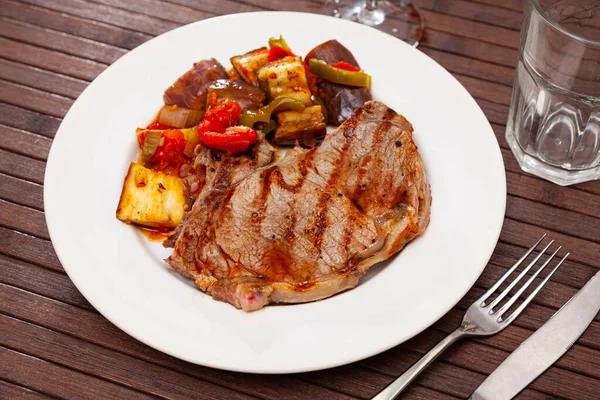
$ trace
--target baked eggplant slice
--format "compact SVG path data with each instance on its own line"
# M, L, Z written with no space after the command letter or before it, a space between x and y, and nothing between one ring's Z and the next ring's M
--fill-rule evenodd
M288 56L268 63L259 70L258 77L260 85L267 90L270 100L272 101L282 97L295 99L302 102L307 106L312 105L311 97L311 93L309 88L304 65L300 57Z
M277 113L277 128L275 132L275 143L282 145L293 145L296 141L310 147L316 143L316 140L323 138L326 134L326 127L320 105L316 105L305 108L303 112L293 111L285 111Z
M246 82L252 85L258 86L258 72L262 67L268 63L269 51L265 46L242 55L234 56L229 59L238 75Z

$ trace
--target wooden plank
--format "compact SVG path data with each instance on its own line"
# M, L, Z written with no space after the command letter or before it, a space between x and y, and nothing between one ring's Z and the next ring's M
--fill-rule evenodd
M362 399L370 399L393 381L395 378L374 371L370 369L359 367L355 363L350 365L329 369L322 371L300 374L301 379L309 381L334 390L346 393L351 391L357 394ZM402 399L427 400L435 399L444 400L456 399L457 397L427 388L421 385L411 385L402 395Z
M48 137L53 138L60 125L61 120L58 118L38 113L8 104L0 102L0 124L39 134Z
M269 376L221 371L192 364L176 359L142 344L120 330L100 315L6 285L0 283L0 312L15 318L32 323L59 332L67 334L100 346L172 369L194 377L242 392L251 392L261 398L302 400L306 398L325 399L347 399L349 396L321 388L299 380L290 375L282 375L273 380Z
M65 273L22 261L0 254L0 282L22 289L84 309L94 311L95 310L77 289L69 278Z
M3 59L0 59L0 79L2 79L63 96L73 99L76 99L85 88L89 82L55 73L23 64Z
M0 380L0 392L8 399L33 400L37 400L52 399L51 397L24 387L2 380Z
M418 49L435 60L445 68L452 72L471 77L506 85L512 85L514 74L514 69L509 67L498 65L452 53L430 48L423 46Z
M0 198L10 201L14 203L24 205L38 210L43 211L43 187L40 185L0 173Z
M512 92L512 88L509 86L486 81L455 73L451 74L467 89L472 96L485 101L507 106L509 105Z
M484 4L477 3L469 1L456 0L450 1L421 0L417 3L418 9L426 9L437 13L459 17L492 25L499 26L515 30L520 30L522 21L522 12L503 8L494 7Z
M216 16L217 14L165 2L153 0L131 0L124 2L117 0L96 0L96 2L109 6L125 9L129 11L175 22L181 24L187 24L208 18Z
M0 80L0 101L11 104L45 114L61 118L63 118L73 103L73 99L49 93L10 82L4 80Z
M127 52L127 50L110 45L88 39L84 39L79 37L49 29L35 26L22 22L9 19L4 17L0 17L0 35L17 41L27 43L63 53L73 55L107 64L111 64Z
M571 187L577 188L584 191L595 194L600 194L600 181L598 180L594 180L596 181L591 181L574 185Z
M555 239L557 244L562 245L564 249L571 252L570 258L575 261L592 266L596 266L598 262L598 256L600 253L600 244L562 234L547 228L543 228L507 218L504 220L504 226L499 239L514 244L527 248L537 240L545 231L551 239Z
M448 33L425 28L424 37L418 48L424 47L437 49L469 57L475 59L493 63L515 69L514 68L517 62L518 53L517 49L508 48L480 41L476 39L456 36Z
M23 130L0 124L0 136L3 140L0 140L0 148L27 156L33 158L41 160L46 160L51 146L52 140L44 136L34 134Z
M43 212L34 209L19 205L0 199L0 225L48 240L50 239L49 234L47 229Z
M546 181L532 176L511 172L507 172L507 189L509 194L531 200L537 202L558 207L596 218L600 218L600 207L598 207L600 199L597 195L593 195L576 189L550 184Z
M171 398L238 399L251 399L255 397L202 381L174 371L118 353L109 350L78 339L11 318L0 314L0 345L28 354L34 354L38 357L60 365L128 387L155 396L166 398ZM10 334L18 331L18 335Z
M496 0L468 0L471 2L475 3L488 4L496 7L500 9L504 8L508 9L523 12L525 0L502 0L500 3Z
M264 11L264 8L260 8L240 1L230 0L204 0L201 2L194 0L170 0L169 2L195 9L221 15L246 12Z
M42 184L44 179L45 163L41 161L33 159L10 152L0 149L0 173L8 174L14 177L21 178L35 183Z
M553 230L574 237L582 238L596 243L600 242L600 219L565 210L548 205L537 203L533 201L512 196L508 196L506 211L506 217L519 221Z
M490 123L493 123L501 125L506 125L508 118L508 104L505 105L490 101L476 98L478 104L488 119Z
M7 366L0 369L0 378L32 389L58 398L75 400L84 399L107 398L116 399L147 399L152 397L145 394L78 372L56 365L38 358L20 353L0 346L0 365Z
M155 18L121 9L95 3L87 2L80 0L63 0L59 2L48 2L44 0L23 0L24 2L41 7L68 14L93 20L107 23L113 25L151 35L158 35L175 28L179 25L162 19Z
M106 68L105 64L68 55L11 40L0 37L0 57L66 75L81 79L88 81L92 80Z
M43 240L35 237L0 226L0 254L4 254L15 258L40 265L58 271L64 271L55 253L50 241Z
M132 49L150 39L153 36L106 24L98 21L92 21L82 18L11 0L0 0L0 15L8 17L38 26L52 29L123 48L128 49Z

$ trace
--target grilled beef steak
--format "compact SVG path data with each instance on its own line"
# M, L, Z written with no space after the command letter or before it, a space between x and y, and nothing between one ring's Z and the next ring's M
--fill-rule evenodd
M297 147L291 150L278 162L250 172L251 167L242 169L237 180L231 178L231 170L222 165L207 182L196 202L174 238L174 252L167 262L186 277L192 278L197 286L215 298L247 311L256 310L272 302L295 303L318 300L356 286L361 276L374 264L388 258L425 230L429 222L431 198L422 160L412 139L412 126L407 120L380 102L370 101L333 132L328 135L320 147L308 150Z

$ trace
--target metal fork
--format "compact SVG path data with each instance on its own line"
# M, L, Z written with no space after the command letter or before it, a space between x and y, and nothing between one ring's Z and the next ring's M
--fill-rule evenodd
M557 254L561 247L560 245L553 253L509 300L497 310L495 308L539 260L552 244L553 240L548 243L544 248L518 276L493 301L486 303L489 298L535 249L543 240L547 236L544 234L512 267L479 298L472 304L466 312L460 327L451 333L426 354L408 370L373 398L373 400L392 400L400 393L435 359L449 346L459 339L470 336L485 336L497 333L505 328L520 314L552 276L570 254L566 254L535 289L515 310L512 314L505 319L501 318L504 314L516 301Z

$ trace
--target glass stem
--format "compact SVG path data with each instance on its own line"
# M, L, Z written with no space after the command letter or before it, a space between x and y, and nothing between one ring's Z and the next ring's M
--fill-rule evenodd
M369 11L375 11L377 8L378 7L377 0L366 0L366 9Z

